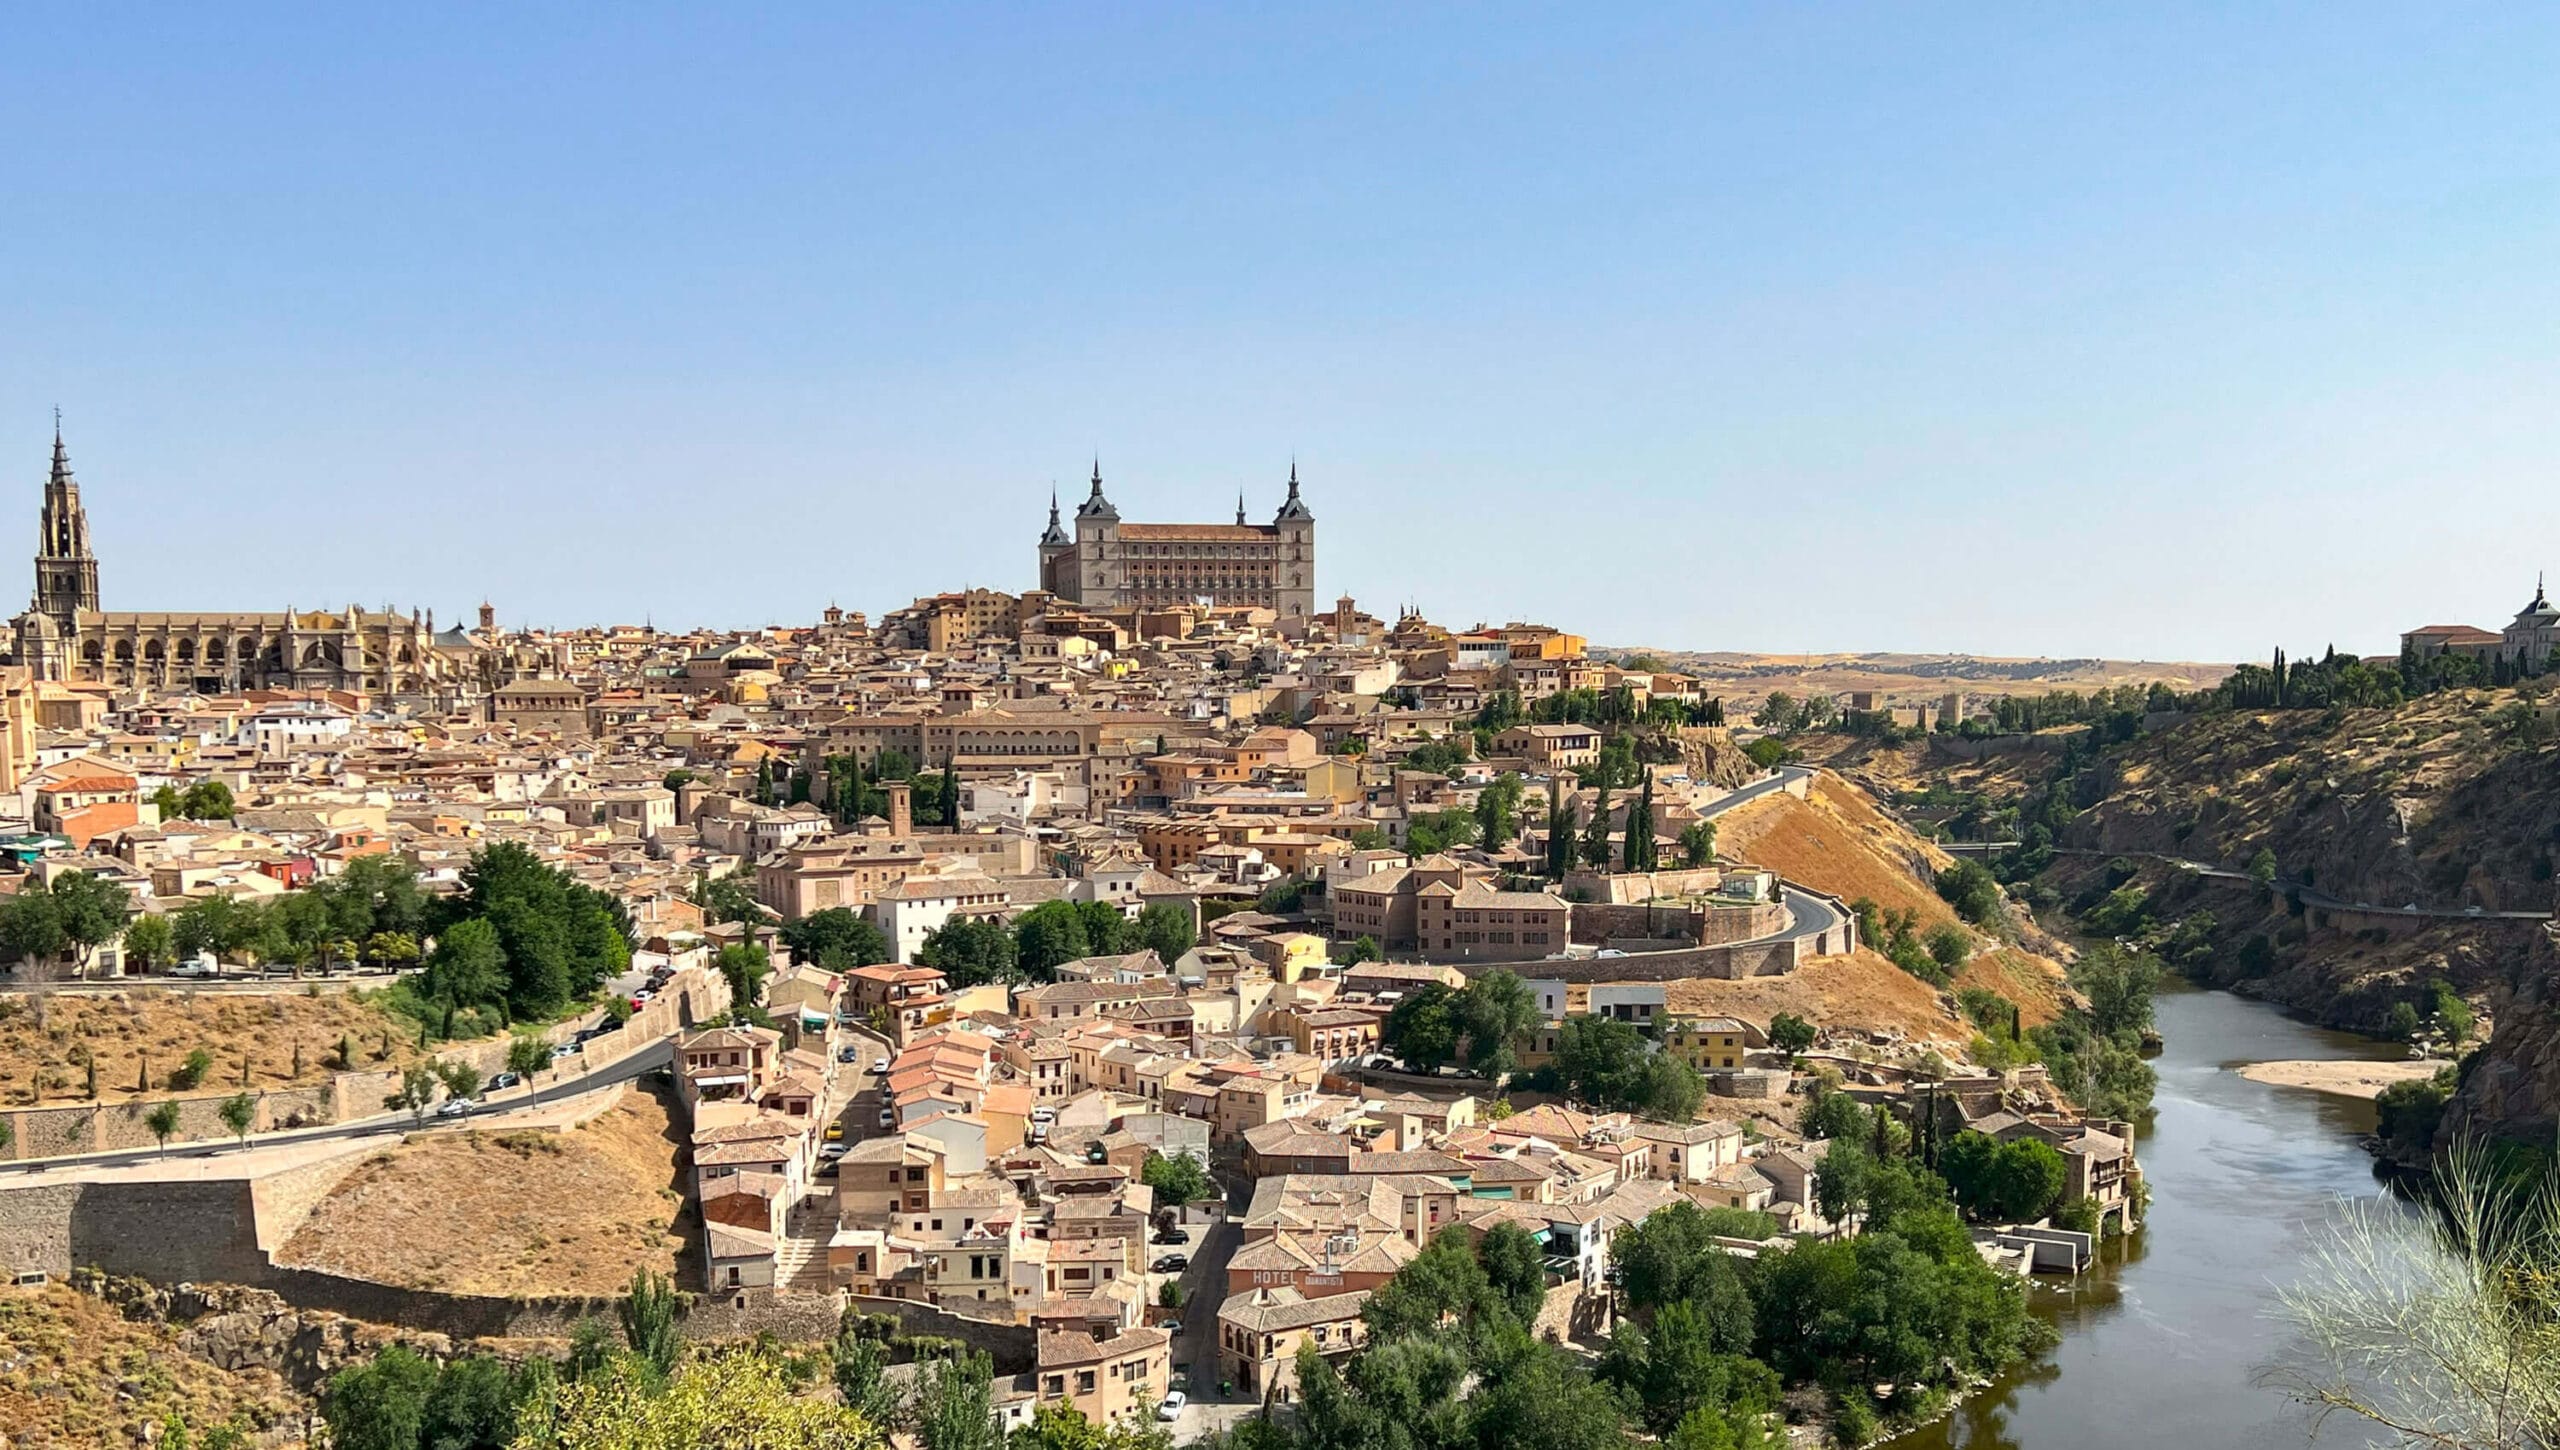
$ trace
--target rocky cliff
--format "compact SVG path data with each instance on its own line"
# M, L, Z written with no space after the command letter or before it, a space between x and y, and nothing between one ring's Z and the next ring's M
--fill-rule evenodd
M2541 923L2497 920L2493 912L2550 910L2560 841L2560 756L2531 707L2509 690L2439 694L2390 710L2272 712L2205 716L2105 752L2066 787L2079 808L2061 843L2094 855L2059 857L2048 880L2081 901L2132 861L2164 917L2210 913L2214 951L2198 965L2213 981L2299 1008L2333 1025L2378 1032L2397 1002L2422 1000L2436 979L2448 982L2480 1008L2494 1035L2464 1072L2463 1103L2502 1131L2546 1135L2560 1094L2560 952ZM2174 861L2244 872L2266 852L2279 878L2273 890L2197 874Z

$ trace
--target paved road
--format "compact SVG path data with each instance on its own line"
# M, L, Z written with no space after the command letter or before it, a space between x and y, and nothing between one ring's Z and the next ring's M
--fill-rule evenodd
M63 1168L111 1167L158 1161L164 1158L209 1158L224 1154L283 1146L409 1133L422 1125L408 1113L390 1113L345 1123L251 1137L246 1146L229 1140L190 1143L166 1152L150 1148L20 1161L10 1166L29 1172ZM558 1081L521 1095L509 1095L466 1119L426 1118L425 1126L488 1126L524 1109L549 1105L637 1078L672 1061L672 1040L661 1040L591 1073L565 1072Z
M1810 781L1816 773L1812 768L1799 766L1781 766L1768 778L1753 782L1699 809L1700 817L1709 819L1785 788L1790 782L1798 780Z

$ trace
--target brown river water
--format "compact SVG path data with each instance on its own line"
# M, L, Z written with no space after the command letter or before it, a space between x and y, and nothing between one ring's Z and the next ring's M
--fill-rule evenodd
M2137 1150L2154 1194L2148 1226L2096 1273L2035 1291L2036 1304L2061 1333L2058 1348L1971 1398L1948 1419L1888 1442L1890 1450L2164 1450L2174 1447L2291 1450L2385 1444L2341 1418L2316 1433L2308 1412L2253 1379L2291 1343L2286 1327L2270 1318L2274 1286L2300 1271L2304 1233L2329 1218L2341 1198L2378 1196L2384 1190L2357 1138L2374 1125L2370 1104L2242 1079L2234 1069L2251 1062L2304 1059L2379 1059L2401 1056L2399 1045L2313 1027L2268 1005L2222 992L2164 982L2156 1007L2162 1039L2155 1120Z

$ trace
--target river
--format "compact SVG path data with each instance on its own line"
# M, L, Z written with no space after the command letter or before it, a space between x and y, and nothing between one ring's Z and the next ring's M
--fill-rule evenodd
M2061 1331L2057 1349L1966 1402L1951 1418L1890 1442L1891 1450L2153 1450L2163 1447L2289 1450L2374 1445L2361 1426L2334 1418L2314 1440L2308 1414L2274 1390L2253 1385L2252 1372L2278 1356L2288 1331L2268 1317L2274 1285L2298 1269L2303 1230L2328 1218L2340 1197L2374 1197L2381 1189L2357 1137L2373 1127L2370 1104L2244 1080L2232 1069L2248 1062L2301 1059L2376 1059L2401 1055L2396 1045L2312 1027L2262 1002L2165 982L2156 1003L2165 1052L2158 1058L2157 1116L2137 1151L2154 1194L2148 1226L2132 1243L2109 1251L2114 1262L2071 1287L2036 1290L2037 1305Z

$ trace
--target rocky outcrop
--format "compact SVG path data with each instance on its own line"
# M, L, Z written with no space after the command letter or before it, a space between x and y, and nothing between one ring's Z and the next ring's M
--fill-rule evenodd
M82 1269L71 1276L71 1286L108 1304L130 1321L170 1326L182 1352L227 1371L266 1371L308 1394L341 1369L367 1360L386 1345L398 1344L439 1360L450 1358L456 1348L449 1336L380 1327L335 1315L297 1309L269 1290L217 1284L164 1286Z
M2475 1124L2500 1135L2547 1147L2560 1145L2560 946L2547 931L2539 945L2516 962L2507 986L2493 998L2497 1026L2488 1043L2465 1064L2452 1111L2447 1115L2445 1132L2452 1134Z

